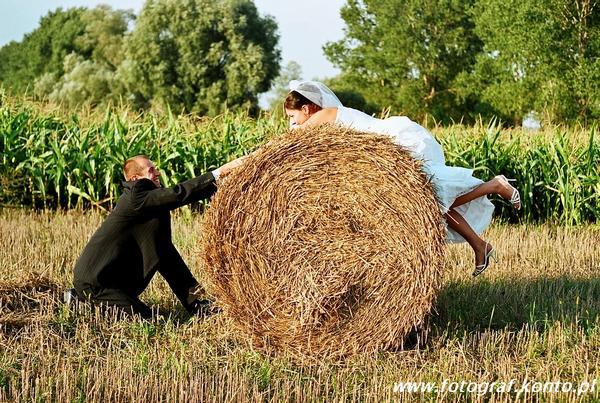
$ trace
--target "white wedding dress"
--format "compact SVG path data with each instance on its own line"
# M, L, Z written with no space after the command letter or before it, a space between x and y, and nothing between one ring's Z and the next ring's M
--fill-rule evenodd
M336 123L359 131L375 133L390 136L393 142L408 149L413 157L423 161L423 169L431 178L442 213L446 213L456 198L468 192L484 182L472 176L473 171L467 168L446 166L442 148L430 132L418 124L403 116L396 116L385 119L374 118L358 110L338 105ZM490 224L494 208L493 204L484 196L455 208L457 212L461 214L476 233L481 234ZM464 238L446 225L447 233L447 241L451 243L464 242Z

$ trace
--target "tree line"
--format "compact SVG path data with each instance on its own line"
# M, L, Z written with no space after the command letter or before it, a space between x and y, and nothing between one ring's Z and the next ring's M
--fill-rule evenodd
M248 0L147 0L138 17L129 11L115 10L105 5L90 9L82 8L58 9L43 17L38 28L25 36L22 41L9 43L0 50L0 83L14 93L26 92L68 105L87 103L94 105L110 102L123 102L142 108L153 106L168 107L177 112L193 112L213 116L229 109L244 108L252 110L257 108L259 94L268 90L272 80L279 73L280 51L277 46L278 42L277 26L273 18L260 16L253 2Z
M325 51L329 59L342 70L342 74L333 80L338 86L357 90L364 96L367 108L371 103L376 109L385 106L410 116L423 118L426 113L441 122L472 121L480 117L496 117L517 125L532 111L537 112L540 119L553 123L576 122L589 123L600 118L600 12L597 0L348 0L341 13L346 25L344 39L326 45Z
M339 75L325 80L346 104L375 114L383 109L420 120L430 117L441 123L468 122L496 117L516 126L533 111L539 119L553 123L594 123L600 116L600 15L597 0L348 0L340 12L346 25L343 39L324 46L325 55L342 71ZM58 9L43 17L38 28L19 42L11 42L0 49L0 83L14 93L25 92L66 104L125 102L139 108L162 106L176 111L215 115L229 109L258 110L258 95L275 86L275 93L285 93L285 84L292 74L300 74L299 65L289 65L280 72L280 54L277 24L271 16L260 16L252 0L148 0L137 17L131 11L114 10L109 7Z

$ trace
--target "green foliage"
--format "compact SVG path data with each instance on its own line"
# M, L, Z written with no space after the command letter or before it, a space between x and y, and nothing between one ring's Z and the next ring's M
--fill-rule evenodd
M507 118L518 124L530 110L544 111L547 121L561 122L579 120L583 122L600 116L600 20L599 5L596 0L547 0L543 1L525 0L479 0L473 14L477 34L485 44L485 50L477 56L477 62L472 73L463 75L465 93L478 95L485 102L490 104L502 117Z
M277 45L276 22L270 17L260 17L252 0L148 0L141 12L134 31L127 42L127 53L129 61L125 68L131 90L139 104L156 103L170 106L173 110L215 115L232 108L257 109L257 94L268 90L272 80L278 74L280 55Z
M38 97L46 97L52 101L69 106L74 106L88 103L94 105L107 102L111 100L118 100L118 89L123 87L114 72L106 65L82 58L73 52L65 57L63 69L64 74L58 78L56 73L46 73L36 81L34 92Z
M0 150L2 157L0 164L0 183L10 184L0 190L0 200L7 203L48 207L98 206L103 208L112 205L120 193L120 183L122 179L122 165L127 158L139 154L147 154L161 170L161 181L168 186L215 168L236 157L247 154L275 132L280 131L284 122L264 119L253 121L243 114L227 114L212 120L200 120L189 117L160 116L150 113L131 117L109 110L100 122L82 123L76 115L69 119L45 114L29 107L6 104L0 107Z
M260 16L251 0L148 0L132 33L127 32L134 16L130 11L114 10L105 5L90 9L81 8L59 9L42 18L40 26L20 42L13 42L0 49L0 84L15 93L33 92L36 96L69 106L85 104L95 105L129 101L138 107L158 105L181 112L198 112L202 114L216 115L230 108L243 108L257 112L257 94L267 91L279 68L280 52L277 46L277 26L272 18Z
M87 60L91 60L105 65L114 71L122 61L123 43L126 32L127 33L129 24L135 17L131 11L121 10L112 10L108 5L102 5L85 11L81 18L81 20L85 27L83 34L76 39L76 44L78 48L78 53L82 55Z
M510 221L522 220L530 222L548 220L568 225L586 222L596 222L600 214L600 144L596 127L586 131L568 130L559 127L536 135L520 130L502 130L492 123L489 127L469 129L462 126L448 127L438 138L444 149L448 165L469 167L475 170L475 176L487 180L498 174L502 174L515 179L523 201L522 210L518 212L506 203L500 210L500 215Z
M0 108L0 184L0 200L6 203L43 207L109 206L118 198L122 164L130 156L143 153L156 162L161 171L163 184L169 186L218 166L236 157L247 154L269 138L285 131L287 120L272 115L254 121L242 113L227 113L211 120L182 116L161 116L151 113L132 116L123 111L109 110L99 122L84 122L75 116L67 118L42 112L38 108L6 102ZM492 123L488 128L480 125L470 128L457 125L444 129L435 129L434 133L444 148L448 165L473 168L477 177L487 180L500 173L516 179L523 199L523 209L518 213L506 203L500 203L499 215L509 221L523 220L529 222L548 220L565 224L596 222L600 214L600 143L596 129L581 130L557 128L535 133L519 130L504 130Z
M325 49L328 58L342 70L341 82L365 95L367 101L422 122L426 114L443 123L461 120L474 121L481 115L487 118L498 117L517 126L530 111L538 111L547 123L560 123L578 121L586 124L600 118L600 5L597 0L411 0L400 2L389 0L349 0L341 12L346 24L346 37L340 41L328 44Z
M36 78L45 73L56 73L62 75L63 61L66 55L76 51L76 39L84 33L85 27L82 21L82 16L85 12L85 8L71 8L64 11L60 8L55 11L50 12L40 20L40 26L33 32L26 34L22 42L12 42L0 49L0 83L15 92L24 92Z
M289 82L293 80L298 80L302 79L302 72L301 67L296 61L290 61L283 68L280 73L273 82L271 92L271 96L269 100L269 110L273 113L283 116L283 110L282 106L285 98L289 92Z
M401 2L390 0L349 0L342 10L342 17L347 25L345 38L325 46L325 53L332 62L341 68L346 82L354 89L364 94L369 102L385 107L391 107L393 113L402 113L421 121L427 113L439 120L447 121L460 118L469 108L469 99L459 100L455 96L454 81L459 73L469 68L475 61L475 56L483 46L473 31L474 27L469 15L475 0L464 1L454 0L412 0Z
M13 42L0 50L0 57L3 61L0 71L0 80L4 86L18 93L28 89L40 98L45 98L71 106L86 103L95 104L115 100L122 92L123 86L116 72L122 58L122 41L134 14L128 11L114 10L107 6L99 6L93 9L73 8L64 11L60 9L43 17L38 28L26 36L21 43Z

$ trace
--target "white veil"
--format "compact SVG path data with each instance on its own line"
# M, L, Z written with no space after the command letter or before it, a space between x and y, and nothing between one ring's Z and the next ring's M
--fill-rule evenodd
M322 108L337 107L343 106L342 104L336 95L323 83L316 81L306 81L292 80L289 84L290 91L295 91L299 93L315 104Z

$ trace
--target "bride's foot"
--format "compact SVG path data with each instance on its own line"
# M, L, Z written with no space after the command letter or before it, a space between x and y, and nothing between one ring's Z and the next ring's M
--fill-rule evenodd
M515 181L512 179L508 179L503 175L497 175L493 180L498 190L498 194L502 197L507 200L519 211L521 207L521 203L519 191L508 182L511 181Z
M485 243L480 247L475 250L475 263L476 261L475 269L472 274L474 277L477 276L487 269L490 263L490 259L495 258L495 251L492 245L487 242L483 242Z

